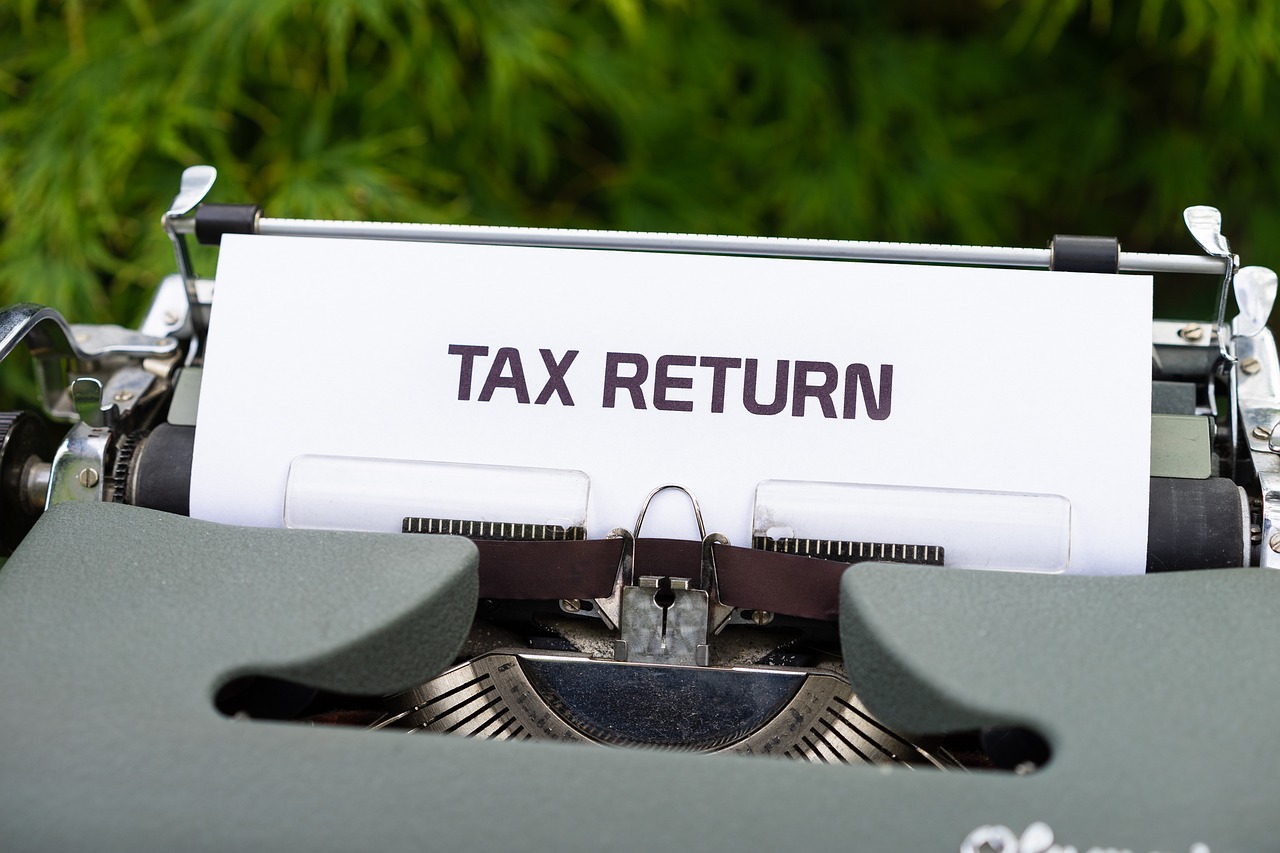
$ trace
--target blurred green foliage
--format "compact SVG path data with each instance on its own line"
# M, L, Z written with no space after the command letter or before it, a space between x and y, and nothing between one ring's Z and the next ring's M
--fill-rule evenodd
M788 3L764 0L327 0L124 0L120 2L12 0L0 7L0 302L33 301L55 305L74 321L137 321L152 287L174 264L158 222L186 165L207 162L221 170L215 201L258 201L273 215L1040 245L1053 233L1112 233L1134 251L1195 251L1179 220L1184 205L1206 202L1221 207L1232 244L1250 264L1280 265L1270 237L1280 233L1280 162L1273 155L1280 132L1280 4L1221 0L1035 0ZM1207 313L1213 284L1196 281L1192 304L1157 303L1164 313Z

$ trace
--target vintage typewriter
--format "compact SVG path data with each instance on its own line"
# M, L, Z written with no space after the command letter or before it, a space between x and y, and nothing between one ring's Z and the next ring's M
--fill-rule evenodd
M996 851L1068 849L1257 850L1276 846L1280 751L1271 740L1280 686L1280 526L1280 361L1267 323L1278 286L1273 271L1239 264L1213 207L1189 207L1185 222L1202 253L1175 256L1122 252L1117 239L1058 236L1047 250L269 219L256 205L201 204L215 180L212 168L191 167L163 223L178 259L140 328L69 324L53 306L12 305L0 315L0 356L29 347L45 411L0 414L0 579L1 832L18 849L275 846L339 849L811 848ZM1153 321L1150 512L1145 576L1096 578L946 569L949 541L897 542L772 535L766 525L737 547L703 526L696 497L687 493L699 540L655 540L641 536L648 501L680 484L661 484L608 539L587 539L580 523L506 523L434 511L403 517L403 536L332 530L253 530L187 519L201 370L215 283L196 275L187 240L216 245L227 234L310 236L1053 269L1080 272L1202 275L1219 289L1215 318ZM346 482L323 466L310 473L320 483ZM349 388L350 406L374 406ZM243 412L249 442L255 413Z

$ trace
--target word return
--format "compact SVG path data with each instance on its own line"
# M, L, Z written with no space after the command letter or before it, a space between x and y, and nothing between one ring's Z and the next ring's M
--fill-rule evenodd
M861 362L841 366L825 361L780 359L764 362L754 358L665 354L653 359L636 352L607 352L595 377L602 408L686 412L695 411L695 397L706 402L708 412L721 415L728 407L759 416L819 414L823 418L855 419L861 411L869 420L888 420L892 410L894 365L881 363L875 370ZM520 404L575 406L569 374L581 351L572 349L559 354L545 347L525 356L516 347L491 348L483 345L451 344L447 353L458 358L458 401L483 402L506 398Z

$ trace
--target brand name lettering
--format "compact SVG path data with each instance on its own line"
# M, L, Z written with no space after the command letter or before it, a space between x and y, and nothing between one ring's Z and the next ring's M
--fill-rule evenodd
M1127 848L1100 847L1096 846L1086 848L1082 851L1071 845L1062 845L1055 842L1053 830L1044 822L1033 822L1019 835L1007 826L999 825L988 825L979 827L970 832L962 842L960 848L961 853L1135 853ZM1189 853L1212 853L1207 845L1197 842L1190 846Z

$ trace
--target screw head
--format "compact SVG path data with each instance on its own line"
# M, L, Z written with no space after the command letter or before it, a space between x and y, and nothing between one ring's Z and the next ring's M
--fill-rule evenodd
M166 311L163 315L163 320L165 324L170 326L178 324L180 318L177 312L173 311Z
M86 467L79 472L78 476L78 480L81 485L86 488L92 488L96 486L100 479L98 471L90 467Z
M1241 361L1240 365L1241 371L1248 375L1253 375L1258 373L1261 369L1261 363L1257 358L1251 356Z
M1271 435L1271 430L1263 426L1257 426L1251 431L1251 435L1255 438L1262 440L1267 440Z
M1280 553L1280 533L1276 533L1271 536L1269 540L1269 546L1274 552Z
M773 621L774 617L774 614L770 612L762 610L756 610L752 612L751 621L757 625L766 625Z
M133 392L126 390L122 390L115 393L113 398L116 403L123 403L132 400L135 396Z
M1201 341L1204 337L1204 329L1197 323L1189 323L1178 331L1178 335L1185 340L1191 342Z
M564 599L560 601L560 606L563 611L571 613L581 612L582 606L580 599Z

